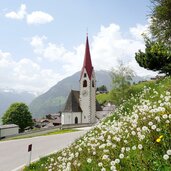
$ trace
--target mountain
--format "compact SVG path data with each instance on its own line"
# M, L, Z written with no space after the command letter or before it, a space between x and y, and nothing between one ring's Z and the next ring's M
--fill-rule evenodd
M31 102L35 97L35 95L29 92L23 91L25 92L19 92L15 90L11 89L0 89L0 118L3 114L8 108L12 103L17 102L23 102L27 104L28 106Z
M32 101L29 107L29 108L33 115L33 117L37 118L45 116L47 114L52 113L56 113L59 111L63 110L64 105L67 97L72 89L75 90L79 90L79 84L80 72L77 72L71 76L64 79L59 82L51 88L45 93L39 96ZM111 72L102 70L100 71L96 71L96 73L97 87L98 87L102 85L106 85L107 89L110 90L111 88L111 80L110 73ZM144 78L136 76L133 81L136 82L137 82L141 80L145 80L148 78Z

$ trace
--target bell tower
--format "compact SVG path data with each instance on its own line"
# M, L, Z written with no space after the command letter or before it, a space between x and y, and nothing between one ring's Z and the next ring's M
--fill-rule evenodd
M86 42L85 53L83 65L81 72L80 83L80 104L82 111L82 123L95 123L96 104L96 87L95 74L94 69L92 65L90 52L89 45L88 36L87 34Z

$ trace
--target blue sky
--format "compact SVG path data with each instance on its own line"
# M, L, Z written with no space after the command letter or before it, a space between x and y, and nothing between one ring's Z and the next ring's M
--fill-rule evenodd
M153 74L138 67L134 58L134 53L139 49L144 49L144 43L140 33L145 31L149 24L147 15L150 10L150 4L149 0L138 1L136 0L77 0L27 0L23 1L15 0L7 0L0 2L0 61L0 80L1 78L0 88L11 88L39 92L44 92L60 80L68 76L81 69L84 55L84 48L87 28L89 37L93 64L96 70L105 69L109 70L113 67L117 67L118 59L133 67L137 74L142 75Z

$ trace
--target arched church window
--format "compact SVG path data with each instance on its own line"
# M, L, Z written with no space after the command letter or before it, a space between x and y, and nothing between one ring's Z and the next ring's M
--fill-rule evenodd
M75 117L75 124L78 124L78 117Z
M86 73L84 73L84 77L86 77Z
M83 87L87 87L87 81L85 79L83 82Z
M94 80L92 80L92 87L94 87Z

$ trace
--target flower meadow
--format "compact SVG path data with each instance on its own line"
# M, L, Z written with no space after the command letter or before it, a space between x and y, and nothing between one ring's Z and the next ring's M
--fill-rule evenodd
M119 171L123 170L134 171L171 171L171 77L167 77L162 80L144 83L142 83L141 88L138 92L134 93L121 105L116 109L114 113L109 116L96 125L85 135L76 141L70 146L62 150L55 154L42 158L37 162L32 164L23 170L56 171ZM134 85L134 87L140 85Z

